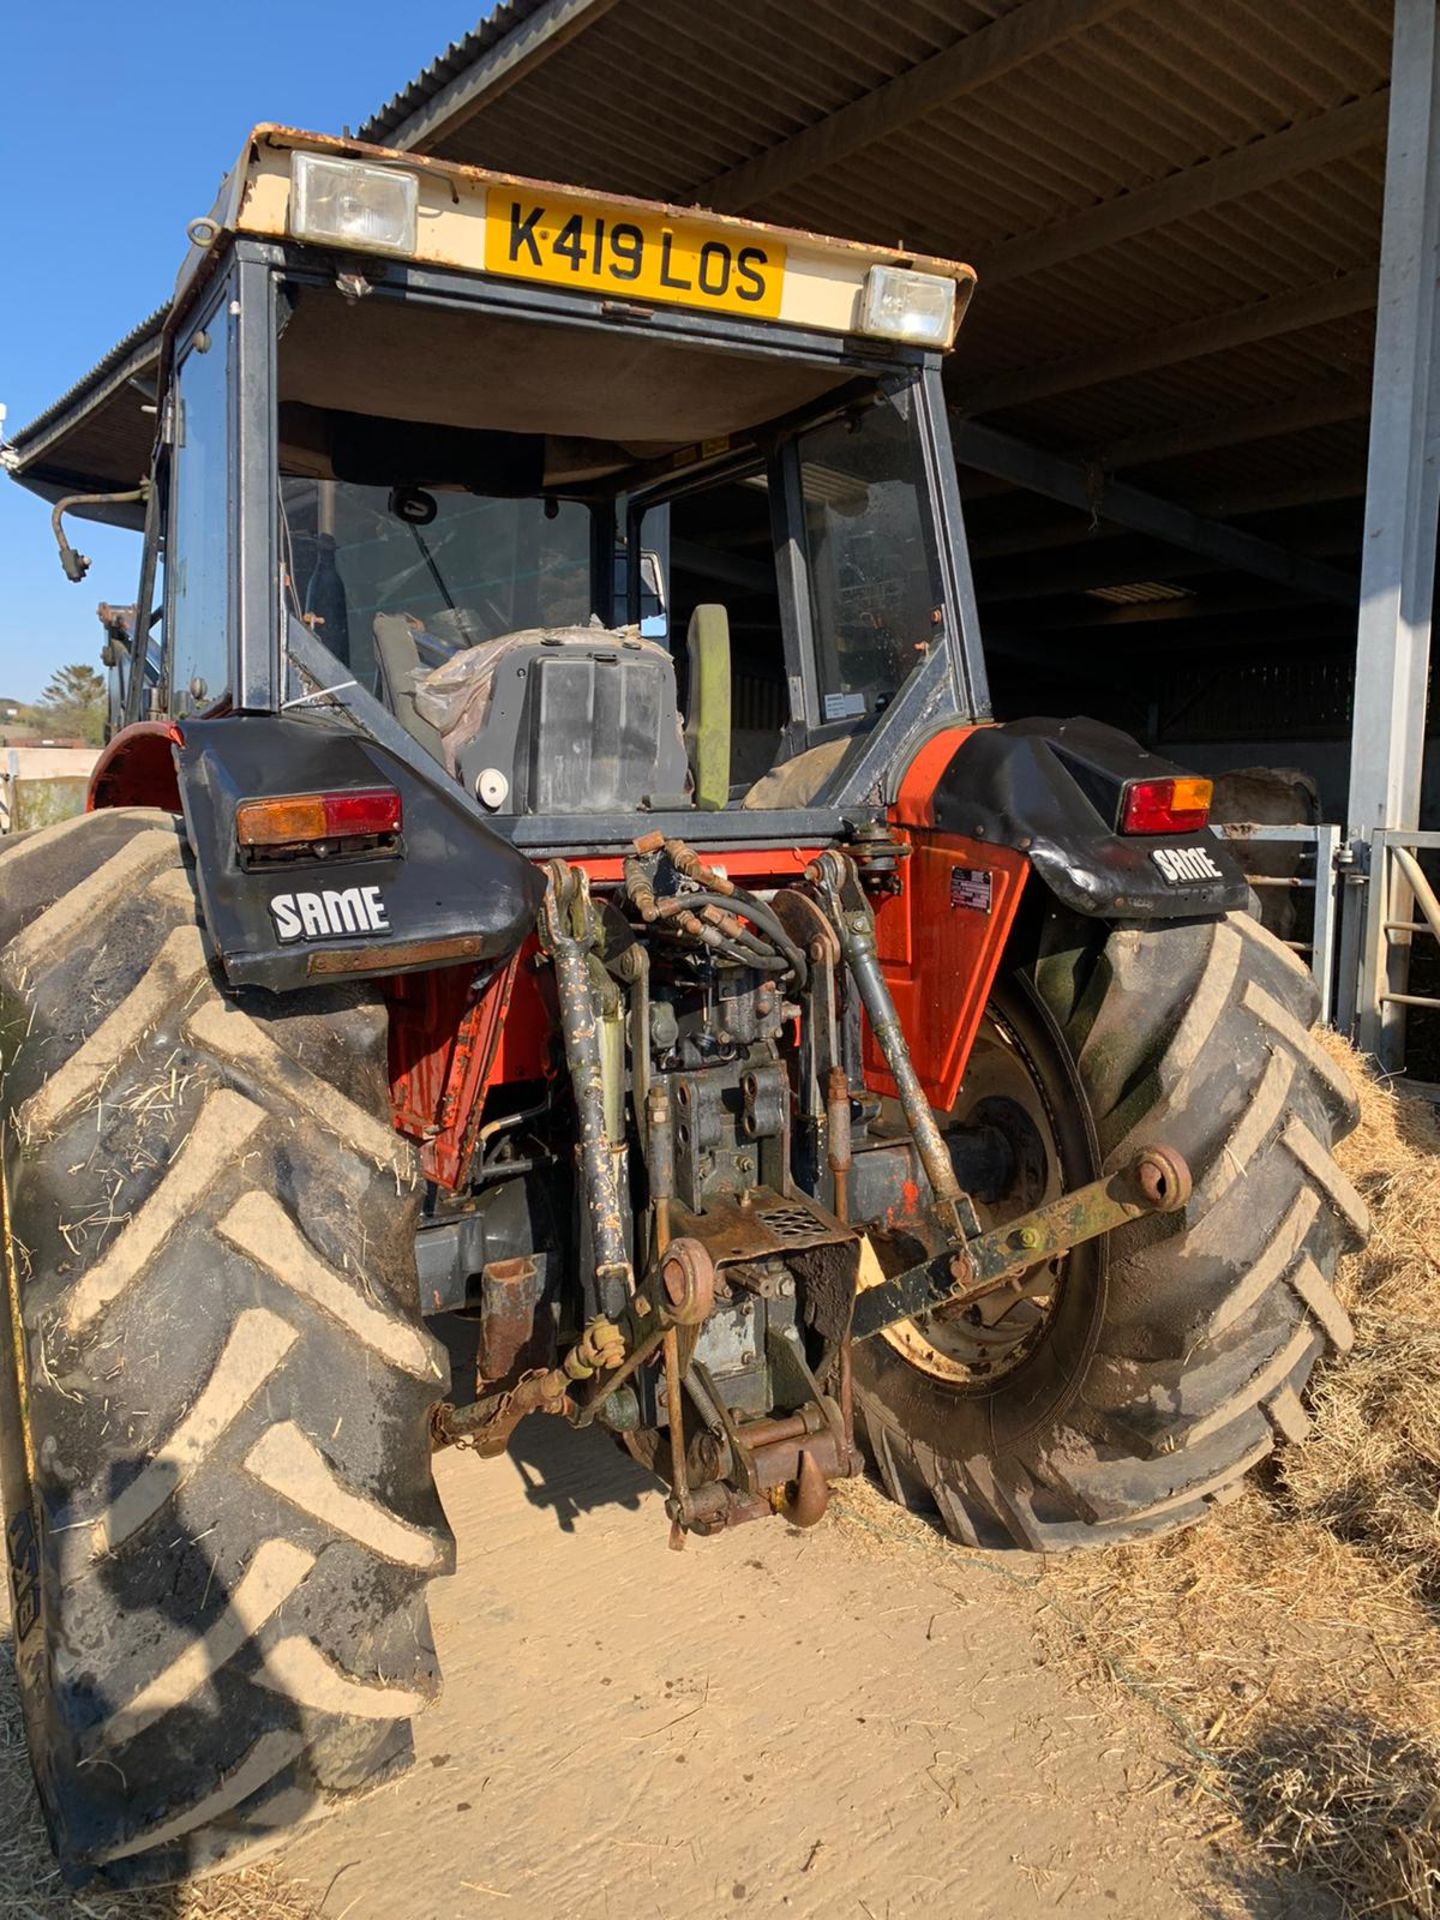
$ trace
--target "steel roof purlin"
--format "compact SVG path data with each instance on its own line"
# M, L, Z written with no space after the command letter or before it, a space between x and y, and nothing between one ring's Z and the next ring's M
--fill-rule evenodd
M1206 454L1205 490L1253 499L1256 441L1265 439L1267 477L1279 497L1316 482L1306 423L1354 418L1368 378L1368 316L1374 308L1390 40L1389 0L1219 0L973 0L954 8L910 0L736 0L701 17L683 0L509 0L361 130L439 155L518 169L540 151L552 176L978 260L980 281L969 334L946 380L966 418L1024 409L1046 447L1074 447L1070 397L1094 388L1122 423L1094 441L1175 443L1167 461ZM1245 410L1270 420L1264 436L1212 425ZM1147 375L1154 400L1137 411L1123 397ZM1154 386L1169 369L1180 384L1173 399Z

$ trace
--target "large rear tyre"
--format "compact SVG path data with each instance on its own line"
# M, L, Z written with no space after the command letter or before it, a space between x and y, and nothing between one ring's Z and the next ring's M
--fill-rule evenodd
M222 993L200 924L184 839L170 815L140 809L99 813L27 836L0 850L0 1098L8 1227L0 1337L0 1454L16 1655L31 1755L52 1837L68 1879L121 1886L175 1880L231 1862L402 1766L410 1752L408 1720L439 1688L424 1596L427 1579L450 1568L454 1547L431 1480L426 1412L442 1392L443 1355L419 1322L414 1247L417 1183L411 1155L389 1127L385 1007L368 986L278 996Z
M1299 1439L1309 1426L1300 1396L1324 1346L1348 1347L1352 1330L1330 1283L1339 1252L1362 1243L1369 1226L1364 1205L1330 1154L1358 1117L1351 1087L1309 1031L1317 1003L1309 973L1248 915L1113 933L1083 973L1045 979L1045 999L1030 980L1011 976L993 998L954 1122L1011 1128L1015 1178L991 1209L997 1221L1125 1161L1151 1141L1178 1147L1194 1173L1194 1194L1182 1213L1156 1217L1034 1273L1017 1298L926 1317L863 1344L856 1354L857 1402L872 1459L890 1494L907 1505L934 1505L955 1537L973 1545L1054 1552L1142 1537L1195 1522L1238 1491L1244 1475L1284 1439Z

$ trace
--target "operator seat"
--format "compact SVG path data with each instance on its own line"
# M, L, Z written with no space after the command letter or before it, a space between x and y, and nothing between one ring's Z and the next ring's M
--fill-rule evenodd
M751 786L741 802L742 810L794 809L812 804L853 743L849 736L818 743L774 767Z
M421 665L416 641L408 621L401 615L377 614L373 622L375 648L384 702L408 734L431 755L443 764L444 755L439 732L418 713L416 706L416 675Z

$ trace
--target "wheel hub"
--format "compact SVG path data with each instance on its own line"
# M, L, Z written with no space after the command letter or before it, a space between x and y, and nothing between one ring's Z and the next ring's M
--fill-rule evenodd
M993 1177L970 1192L983 1228L999 1227L1063 1192L1067 1184L1045 1074L1023 1048L1017 1035L993 1006L986 1011L956 1107L942 1123L944 1133L956 1141L958 1162L966 1157L959 1143L981 1131L1005 1149L985 1156ZM1038 1263L1010 1285L966 1306L949 1307L890 1326L880 1335L914 1367L956 1388L987 1392L1038 1348L1057 1312L1073 1256L1067 1255Z

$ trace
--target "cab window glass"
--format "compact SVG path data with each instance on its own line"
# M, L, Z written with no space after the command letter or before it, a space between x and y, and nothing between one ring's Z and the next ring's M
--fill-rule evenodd
M213 707L229 689L229 554L231 521L228 398L229 321L222 308L194 338L177 372L170 528L167 548L170 709L176 716Z
M682 714L690 709L687 635L692 615L699 604L718 603L725 608L730 641L732 789L742 792L774 766L790 708L768 481L764 473L757 471L682 493L646 513L640 525L639 550L647 559L665 544L669 557L667 621Z
M340 663L367 687L375 679L374 625L377 615L402 615L410 629L420 668L439 666L456 651L523 629L587 624L591 611L589 509L577 502L483 497L441 490L393 489L288 476L282 480L287 579L293 607Z
M936 590L926 530L922 467L909 414L909 394L903 393L809 431L799 441L810 608L816 640L820 724L865 722L881 712L925 655L936 634Z

